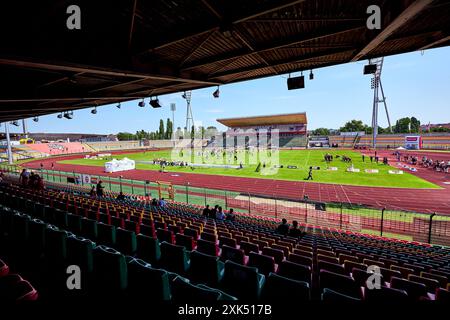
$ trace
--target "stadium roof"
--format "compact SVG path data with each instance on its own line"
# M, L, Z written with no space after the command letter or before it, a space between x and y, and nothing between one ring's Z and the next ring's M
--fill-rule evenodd
M217 119L218 122L228 127L240 127L257 126L272 125L295 124L307 124L307 120L306 113L301 113L283 114L273 115L255 116L236 118Z
M450 45L450 3L445 0L267 0L196 0L110 1L104 0L78 1L81 11L81 30L69 30L66 26L68 1L11 1L5 0L0 11L0 74L2 86L0 93L0 121L19 119L33 116L108 104L145 97L224 84L334 65L364 59ZM383 24L381 30L370 30L366 27L367 9L371 5L380 5Z

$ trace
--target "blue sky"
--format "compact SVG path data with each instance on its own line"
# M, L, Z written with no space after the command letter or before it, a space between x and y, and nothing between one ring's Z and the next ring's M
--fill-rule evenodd
M363 67L367 60L314 70L315 80L308 81L309 72L305 73L306 89L287 91L286 75L221 86L219 99L213 99L212 94L215 88L192 91L192 103L194 119L197 125L201 124L205 126L214 125L223 129L215 120L219 118L286 113L307 112L310 129L321 127L338 128L350 119L359 119L370 125L373 93L370 87L370 77L362 74ZM386 57L383 65L382 82L392 120L407 116L415 116L424 123L439 123L450 122L450 64L447 60L450 56L450 47L429 50L422 53L418 52ZM170 103L176 103L175 126L184 127L187 106L179 93L159 97L162 109L154 109L149 106L139 108L136 101L124 103L119 110L114 105L99 107L96 115L90 114L90 109L75 111L74 120L57 119L56 114L42 117L38 123L28 120L29 132L67 132L108 134L123 131L133 132L143 129L147 131L157 130L160 118L171 118ZM385 114L380 113L380 125L387 126Z

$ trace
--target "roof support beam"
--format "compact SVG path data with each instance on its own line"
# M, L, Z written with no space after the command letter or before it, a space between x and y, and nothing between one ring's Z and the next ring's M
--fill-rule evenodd
M295 58L276 61L271 62L272 67L282 66L288 64L297 63L301 63L313 59L327 57L331 55L339 54L344 53L352 53L356 50L352 49L348 50L342 50L322 51L299 57L295 57ZM248 67L233 70L220 73L212 74L210 78L218 78L226 76L233 76L242 73L252 71L256 71L267 68L269 67L265 65L261 65L257 66L253 65Z
M409 6L371 41L354 56L351 60L353 62L359 60L368 54L380 45L384 41L393 34L401 27L424 10L427 6L431 4L434 0L417 0Z
M431 43L427 45L420 48L419 50L424 50L437 46L446 42L450 41L450 36L443 36L442 38Z
M154 74L141 73L125 70L127 71L99 68L95 68L91 66L69 65L65 65L53 63L37 62L22 60L6 59L0 58L0 65L7 65L22 68L29 68L49 70L57 71L76 72L74 73L80 72L108 76L125 77L145 79L151 79L167 81L174 81L195 84L199 84L220 85L221 83L179 77L173 76Z
M279 1L272 1L273 4L275 2L274 6L261 11L256 11L256 12L243 17L236 18L235 20L230 23L237 24L252 19L256 18L263 15L293 6L305 1L307 0L296 0L294 1L282 1L285 2L281 5ZM220 26L218 25L211 28L197 32L192 32L179 37L178 39L167 42L160 45L156 47L145 49L142 53L160 49L176 44L188 38L205 34L210 32L219 30ZM213 14L217 17L221 16L219 12ZM212 10L216 11L215 9Z
M272 42L255 47L253 52L248 50L244 52L241 51L237 52L231 52L224 54L216 56L210 59L205 59L184 67L183 70L193 69L220 62L244 57L265 52L299 44L305 42L314 40L326 37L335 36L344 33L361 29L366 27L359 24L359 26L348 27L348 26L336 28L335 26L333 29L328 28L321 30L298 36L293 38L285 39L276 43L277 42Z

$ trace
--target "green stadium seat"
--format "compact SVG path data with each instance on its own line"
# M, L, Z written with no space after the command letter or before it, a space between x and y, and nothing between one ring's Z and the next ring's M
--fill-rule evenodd
M117 228L116 233L116 246L115 244L116 249L123 253L127 255L134 255L136 251L137 245L136 237L136 233L132 231L123 229L121 228Z
M125 256L121 253L112 248L100 245L93 250L94 266L93 278L95 285L94 289L98 295L102 295L104 297L112 297L116 298L122 294L127 287L128 283L127 265L126 263Z
M175 272L181 275L185 275L189 268L189 255L185 247L172 244L163 241L160 245L161 253L161 257L160 262L162 267L170 271Z
M335 291L328 288L325 288L321 296L321 300L325 302L336 303L349 303L360 302L361 300Z
M150 303L154 301L169 300L171 297L168 273L164 270L152 268L150 264L140 259L133 258L128 261L128 292L134 301L132 302L139 304L139 302L144 303Z
M205 303L211 302L219 300L221 295L219 291L205 288L207 287L201 287L190 283L188 279L178 276L173 280L171 284L172 292L172 299L176 302L197 302L201 301Z
M67 216L68 222L68 229L72 232L76 234L81 234L81 221L82 217L81 216L72 214L68 214Z
M310 300L310 290L308 282L294 280L278 275L274 273L270 273L266 279L264 287L262 291L262 299L268 301L280 301L287 302L285 301L296 302L302 302Z
M157 264L160 259L161 255L159 240L139 233L136 237L137 249L136 253L137 257L143 260L152 264Z
M283 261L278 265L278 269L277 274L281 276L299 281L303 281L309 283L311 283L311 267L299 264L289 261Z
M189 274L192 281L196 283L204 283L212 287L217 287L221 280L223 276L224 265L222 261L219 261L219 257L214 256L205 254L197 251L192 251L190 255L190 270Z
M97 226L97 221L91 219L83 218L81 220L81 234L84 238L85 237L94 241L96 241L98 233Z
M265 279L264 275L258 273L257 268L244 266L231 261L225 261L224 276L222 283L222 287L225 292L240 299L245 299L252 300L259 299L263 285L264 285Z
M100 244L105 245L110 247L114 247L116 243L116 227L112 225L103 223L104 222L98 222L97 225L97 242Z

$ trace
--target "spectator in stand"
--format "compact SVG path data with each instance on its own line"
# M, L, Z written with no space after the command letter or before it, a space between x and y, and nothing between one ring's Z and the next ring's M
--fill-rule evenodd
M23 187L27 187L28 186L29 174L30 176L29 172L25 169L23 169L21 174L20 175L19 179L19 183L21 183Z
M116 198L117 200L121 201L125 200L125 197L122 191L121 191Z
M44 184L44 180L43 177L38 176L37 185L37 190L39 191L43 191L45 188Z
M93 184L92 187L89 193L89 195L91 198L95 198L97 193L96 192L96 188Z
M102 181L101 180L97 183L96 190L97 197L103 197L104 195L104 188L102 184Z
M159 202L159 206L164 207L168 204L167 203L163 197Z
M298 230L298 222L294 220L292 223L292 227L293 228L289 229L288 235L291 237L299 238L302 234L302 232L299 228Z
M289 231L289 224L288 224L286 219L283 218L282 221L282 223L277 227L276 232L282 235L287 235Z
M225 215L223 211L222 212L222 208L223 207L219 206L216 213L216 219L219 220L223 221L225 219Z
M235 217L234 210L233 211L232 207L226 215L226 220L229 221L235 221Z
M40 166L40 167L42 171L44 166L42 162L41 161Z
M51 166L51 170L55 169L54 168L54 163L52 161Z
M216 204L214 208L210 210L209 218L215 219L216 218L216 214L219 206L217 205Z
M154 206L158 206L158 200L157 202L156 198L153 198L151 202L151 205Z
M210 213L209 205L205 205L207 206L203 209L202 214L204 217L208 217Z
M28 187L32 189L34 189L34 185L36 181L34 172L31 172L31 173L28 180Z

